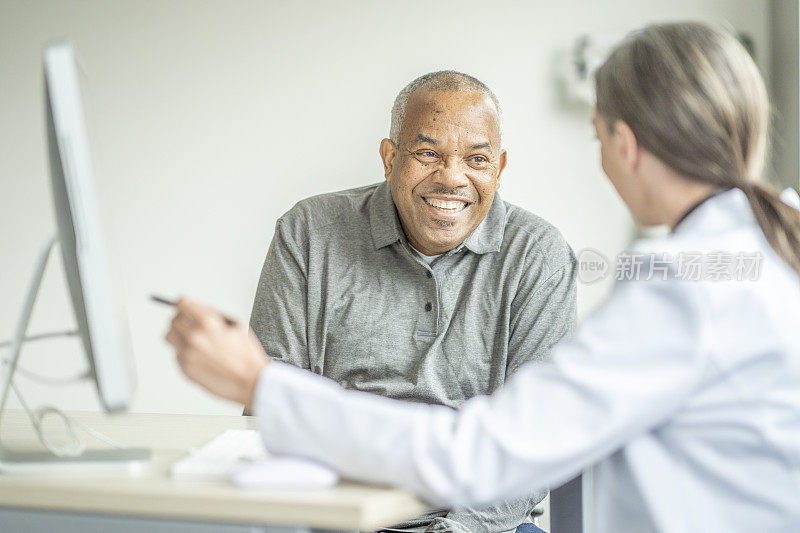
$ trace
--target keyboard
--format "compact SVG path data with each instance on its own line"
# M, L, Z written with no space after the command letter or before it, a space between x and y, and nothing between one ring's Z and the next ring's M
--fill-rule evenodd
M201 447L190 451L187 456L173 463L171 470L171 477L181 479L208 480L227 480L240 467L252 462L267 458L269 454L264 447L260 434L257 430L228 429Z

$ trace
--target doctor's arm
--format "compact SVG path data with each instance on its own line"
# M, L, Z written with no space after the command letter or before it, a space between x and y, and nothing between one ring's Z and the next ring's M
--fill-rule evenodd
M331 464L347 477L404 486L437 505L462 506L486 504L558 485L669 417L686 400L703 375L703 351L694 296L685 282L652 280L618 283L609 301L580 326L572 340L555 347L552 364L545 366L524 365L494 396L472 398L458 412L444 407L405 403L343 389L334 382L275 361L262 369L251 398L265 443L271 451L304 455ZM537 409L541 397L548 398L549 409ZM203 357L200 352L184 358Z

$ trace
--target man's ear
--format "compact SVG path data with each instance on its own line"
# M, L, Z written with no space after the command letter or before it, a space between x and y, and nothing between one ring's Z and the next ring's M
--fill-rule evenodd
M498 163L498 173L495 180L496 182L496 190L498 190L500 186L500 178L503 171L506 166L507 162L507 150L501 150L501 151Z
M393 163L397 150L393 141L385 137L380 144L379 150L384 168L385 178L387 181L391 181L391 175L393 167Z
M613 130L615 145L621 158L628 169L635 170L639 163L640 157L640 148L634 133L628 124L622 120L618 120L614 123Z

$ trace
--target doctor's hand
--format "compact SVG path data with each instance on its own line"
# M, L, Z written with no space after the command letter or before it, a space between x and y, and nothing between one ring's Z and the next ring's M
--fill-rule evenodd
M178 362L184 374L191 380L218 396L244 404L247 410L251 410L256 386L260 373L270 361L257 337L248 327L231 322L219 312L198 302L183 298L177 302L177 312L171 323L171 327L165 339L176 348Z

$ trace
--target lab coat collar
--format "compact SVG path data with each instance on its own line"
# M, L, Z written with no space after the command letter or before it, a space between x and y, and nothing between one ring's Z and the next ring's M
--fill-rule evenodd
M676 236L699 232L706 233L714 232L739 226L754 223L755 221L746 196L740 189L733 188L714 194L689 211L671 233Z

